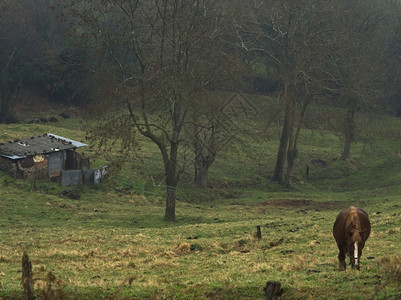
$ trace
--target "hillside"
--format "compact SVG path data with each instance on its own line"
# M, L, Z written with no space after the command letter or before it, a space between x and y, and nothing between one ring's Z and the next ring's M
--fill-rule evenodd
M23 252L27 252L32 261L36 292L39 300L50 294L62 299L264 299L263 287L269 279L282 282L285 299L396 299L401 298L401 258L399 252L401 228L400 184L401 180L401 119L379 116L365 124L366 137L361 136L352 149L353 161L348 165L340 160L341 141L335 132L313 127L303 130L297 159L293 189L286 189L270 181L277 149L277 128L272 125L268 138L249 137L247 147L230 147L219 155L210 170L210 187L195 187L189 180L183 180L178 189L177 218L175 223L163 222L164 199L163 174L158 149L142 139L138 159L127 162L122 169L102 185L72 187L81 193L80 199L70 199L63 192L72 189L47 181L37 181L35 189L32 181L12 178L0 171L0 299L18 299L21 294L21 259ZM360 272L349 268L344 272L337 271L337 248L331 231L337 213L351 205L362 207L368 212L372 225L372 233L363 252ZM55 122L0 125L0 142L48 132L86 142L78 115L64 108L55 107L49 110L45 104L40 110L31 111L22 119L47 118L64 113L70 115ZM89 147L83 152L92 158L94 165L103 165L104 158L97 156ZM255 238L257 225L261 226L262 239ZM304 171L309 164L309 175Z

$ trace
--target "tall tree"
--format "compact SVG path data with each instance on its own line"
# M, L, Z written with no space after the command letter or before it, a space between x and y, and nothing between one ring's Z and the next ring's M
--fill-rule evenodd
M90 1L73 1L68 5L80 22L76 27L78 33L92 42L92 46L98 46L103 65L102 72L109 77L108 84L112 91L101 107L106 107L105 114L100 114L97 109L97 117L105 131L95 130L97 137L101 139L119 138L110 134L110 128L132 133L134 129L154 143L160 151L164 169L166 192L165 220L175 220L176 192L180 174L179 149L184 137L182 132L194 107L199 92L212 84L225 65L226 55L221 43L221 34L227 25L226 20L228 11L223 4L209 0L118 0L94 0ZM104 121L109 123L104 127ZM111 106L115 109L112 114Z
M205 93L200 102L204 108L192 113L192 126L187 127L187 134L191 136L192 146L194 153L194 167L195 171L194 178L194 183L200 186L207 186L209 169L212 165L216 158L218 153L225 149L228 145L239 144L243 144L243 137L255 134L254 129L249 125L252 118L257 116L257 110L253 104L241 93Z
M258 31L241 28L239 31L252 49L260 54L263 60L270 66L274 66L277 71L276 74L281 86L280 98L283 102L284 112L283 122L273 179L288 186L290 186L301 128L307 107L314 97L321 94L326 83L324 79L325 70L320 62L324 59L331 42L331 6L325 1L304 0L298 1L284 0L285 1L254 1L252 9L253 26L248 28L258 28Z
M382 25L384 20L383 5L380 1L353 1L352 3L344 1L333 2L308 0L294 1L248 1L252 6L250 18L254 25L239 27L239 35L245 45L260 54L263 62L276 68L276 75L281 85L281 92L279 96L283 103L284 113L279 145L273 179L290 187L300 133L308 105L313 101L334 96L342 98L346 112L343 129L345 140L344 149L342 155L345 160L349 160L350 147L354 137L356 111L363 106L367 107L379 99L379 94L384 94L382 88L388 79L386 75L388 51L388 37ZM250 28L259 28L258 32Z
M391 60L395 53L392 46L394 39L389 30L393 25L388 23L390 12L385 4L393 1L373 1L366 1L338 2L335 11L337 15L335 22L335 34L336 38L332 43L327 62L327 68L333 77L333 91L342 101L345 113L343 125L344 143L342 154L342 159L349 163L351 158L351 146L355 139L357 123L356 118L357 112L363 110L371 110L381 105L388 96L387 87L391 80L389 76L391 68Z

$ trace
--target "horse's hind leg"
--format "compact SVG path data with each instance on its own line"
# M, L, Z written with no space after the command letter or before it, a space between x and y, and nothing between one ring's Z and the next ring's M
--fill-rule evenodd
M338 259L339 261L339 265L338 267L339 271L344 271L346 269L345 256L345 251L340 248L339 249Z

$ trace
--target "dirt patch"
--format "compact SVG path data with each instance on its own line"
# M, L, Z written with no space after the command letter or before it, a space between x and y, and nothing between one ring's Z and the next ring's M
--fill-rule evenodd
M317 210L321 210L338 209L344 207L344 203L339 201L319 202L314 201L310 200L298 199L279 199L275 200L262 203L262 205L275 206L281 207L296 208L304 208Z

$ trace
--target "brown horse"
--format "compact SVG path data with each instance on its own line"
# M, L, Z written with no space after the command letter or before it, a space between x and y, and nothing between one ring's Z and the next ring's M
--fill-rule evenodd
M338 257L339 261L339 270L342 271L346 269L345 258L346 254L348 254L352 268L360 269L360 259L365 243L369 236L371 231L371 227L368 215L363 209L352 206L351 207L339 213L333 227L333 234L337 244L339 251Z

